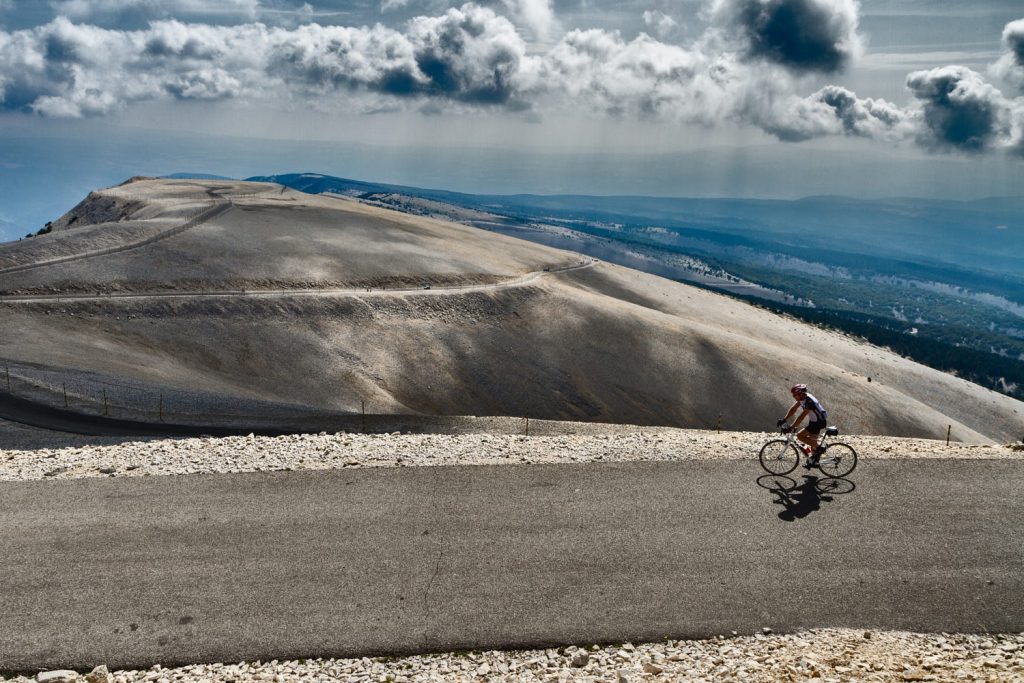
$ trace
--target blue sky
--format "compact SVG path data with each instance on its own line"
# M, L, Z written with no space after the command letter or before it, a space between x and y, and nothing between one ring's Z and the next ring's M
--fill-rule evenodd
M60 214L90 190L139 174L203 171L238 176L302 170L465 191L786 197L826 194L973 198L1024 193L1024 11L1018 1L854 0L675 0L671 2L610 2L603 0L412 0L305 2L282 0L0 0L0 237L13 238Z

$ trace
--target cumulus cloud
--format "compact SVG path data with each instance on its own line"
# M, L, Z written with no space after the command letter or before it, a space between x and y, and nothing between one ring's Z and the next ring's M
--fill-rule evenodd
M1009 23L1005 26L1002 35L1003 44L1006 49L1004 53L1000 58L991 68L991 73L996 77L1002 79L1020 90L1024 91L1024 18Z
M645 10L642 15L645 25L650 32L662 39L668 38L678 30L679 26L678 22L671 16L661 11L649 10Z
M511 13L517 24L527 29L536 40L545 41L553 37L559 27L559 23L552 7L551 0L502 0L504 5Z
M169 98L185 99L264 98L322 104L347 93L364 92L436 111L445 104L497 106L518 110L539 106L713 126L724 120L757 126L785 140L795 140L830 134L867 135L884 126L884 105L867 100L843 101L836 95L801 98L793 95L794 80L785 66L748 60L735 52L714 52L699 44L688 48L663 42L644 33L627 42L619 33L596 29L569 31L545 53L531 55L512 22L489 8L467 4L435 16L414 17L401 31L379 25L358 28L308 24L291 29L253 24L226 26L159 21L139 31L119 31L78 24L62 18L31 30L0 34L0 90L3 108L31 110L49 116L86 116L106 113L136 101ZM368 110L395 105L370 99Z
M858 98L856 94L840 86L829 85L810 96L808 100L820 103L828 107L841 126L845 134L866 138L895 140L905 136L909 130L912 116L894 104L882 99Z
M477 0L474 4L506 13L516 26L522 28L528 37L543 42L550 40L561 28L552 4L552 0ZM380 5L380 12L386 13L404 9L410 6L425 5L432 11L440 11L447 8L460 5L461 0L383 0Z
M907 136L912 117L898 107L882 99L860 98L846 89L831 85L805 98L793 93L798 83L782 65L751 64L734 53L719 53L667 44L644 34L626 42L618 33L594 29L569 32L547 55L533 64L538 70L520 79L524 87L532 87L531 99L554 93L574 106L618 116L648 117L713 127L725 121L757 127L784 141L799 141L829 135L846 135L876 139L897 140Z
M997 89L972 70L962 66L947 66L929 70L913 72L907 78L907 86L922 105L922 127L918 134L918 142L931 149L979 153L999 148L1014 149L1020 147L1020 127L1024 101L1008 99Z
M897 106L886 101L869 98L859 99L856 94L842 87L829 85L809 96L803 98L787 93L766 104L763 97L755 98L756 106L748 106L748 116L763 129L782 140L796 142L824 136L843 135L880 140L897 141L907 136L911 130L911 117Z
M325 96L356 89L396 97L435 97L456 102L514 106L515 82L526 46L509 21L488 9L467 5L438 16L412 19L405 33L381 26L355 28L309 24L291 30L259 24L217 26L169 21L154 22L144 31L118 31L73 23L62 17L35 29L0 34L0 93L4 109L29 109L49 116L82 116L102 114L135 101L168 98L192 99L251 98L280 95Z
M531 96L558 100L569 105L615 115L660 116L694 122L711 123L726 105L727 78L715 82L715 64L700 52L660 42L644 33L627 43L619 33L596 29L570 31L542 58L529 62L521 82ZM729 70L724 62L721 69Z
M912 73L906 82L915 104L905 108L831 84L803 96L809 73L839 70L858 50L856 8L854 0L717 0L712 6L713 27L690 47L671 43L644 33L627 41L619 32L596 29L569 31L544 51L528 50L521 16L504 16L495 7L511 13L533 11L538 32L555 21L549 0L495 0L491 7L469 3L434 16L415 16L399 29L380 25L355 27L309 24L293 27L249 23L226 25L159 20L140 30L114 30L58 18L43 26L0 34L0 109L27 111L58 118L102 115L140 101L165 99L196 100L241 99L287 103L326 110L391 111L401 107L434 114L455 108L490 107L536 114L558 110L604 116L652 119L713 127L725 122L756 127L784 141L797 141L826 136L846 136L889 141L912 140L930 150L978 153L999 150L1024 155L1024 98L1010 99L973 70L953 66ZM1002 34L1008 51L1000 60L1017 69L1022 22L1012 22ZM61 0L111 8L144 5L147 0ZM211 4L202 0L169 0L192 9ZM655 27L669 17L650 11L644 18ZM238 8L257 6L256 0L228 0Z
M147 31L115 31L75 24L61 16L47 25L6 35L0 42L0 90L3 94L3 107L9 109L30 109L44 115L74 117L103 114L134 101L175 97L194 99L214 99L240 96L249 88L259 94L260 48L268 40L267 29L258 24L229 28L185 25L178 22L158 22Z
M792 69L808 72L836 73L842 69L861 52L861 41L857 33L858 19L858 7L855 0L715 0L711 9L711 17L724 31L727 37L738 40L747 59L765 60Z
M451 9L440 17L418 17L409 24L408 39L412 45L418 70L426 79L422 90L458 100L491 104L501 104L511 102L515 89L514 81L526 51L525 44L508 20L487 9L467 4L460 9Z
M1009 23L1005 26L1002 36L1004 42L1010 50L1015 62L1018 67L1024 67L1024 19L1020 19Z

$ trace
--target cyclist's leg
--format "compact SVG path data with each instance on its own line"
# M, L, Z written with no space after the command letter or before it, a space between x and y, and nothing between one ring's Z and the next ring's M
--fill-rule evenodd
M821 454L818 451L822 433L825 429L826 425L826 421L817 421L809 423L804 431L807 431L808 439L805 443L812 447L812 453L816 456Z
M813 449L818 446L818 435L812 432L806 427L798 432L796 436L801 442Z

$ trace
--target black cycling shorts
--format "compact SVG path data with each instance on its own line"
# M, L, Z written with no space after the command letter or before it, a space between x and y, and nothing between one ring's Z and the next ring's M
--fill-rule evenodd
M818 435L825 429L827 425L827 421L823 420L819 421L812 421L807 425L806 429L809 433L814 435Z

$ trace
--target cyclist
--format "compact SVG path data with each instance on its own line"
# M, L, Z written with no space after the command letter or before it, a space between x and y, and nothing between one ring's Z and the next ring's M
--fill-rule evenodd
M808 393L806 384L795 384L790 390L795 402L784 417L777 422L777 426L783 427L783 433L788 433L796 428L806 416L811 415L810 420L805 428L795 434L799 440L808 446L807 450L810 455L804 467L810 468L816 465L824 450L819 445L819 438L821 433L827 425L827 413L818 399ZM793 415L802 408L803 410L792 423L789 422Z

